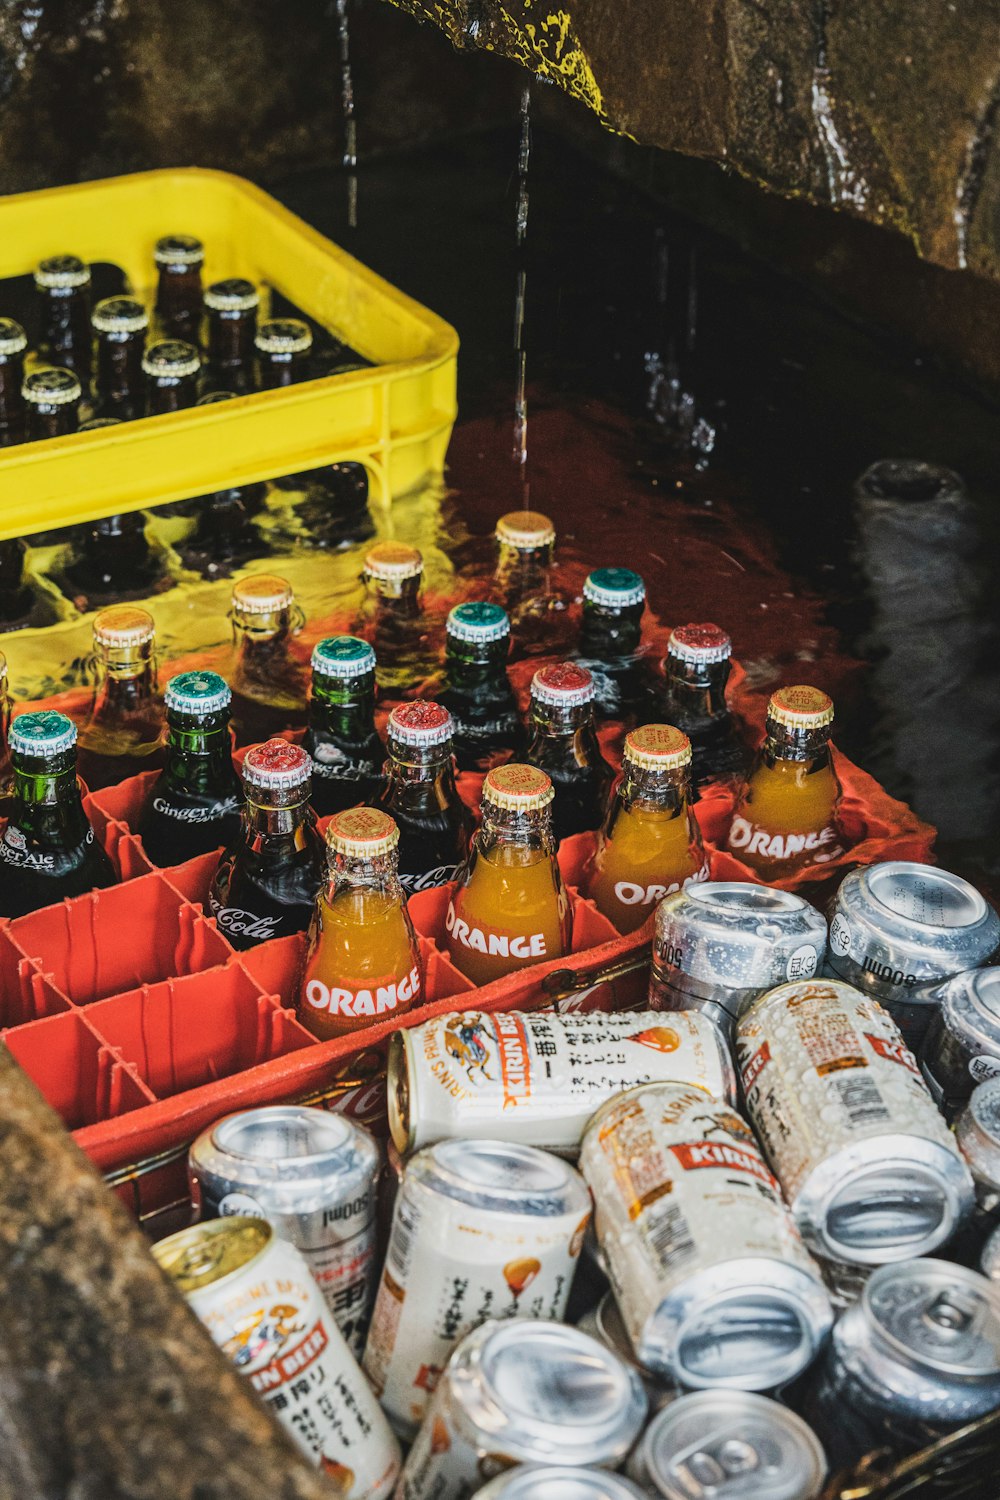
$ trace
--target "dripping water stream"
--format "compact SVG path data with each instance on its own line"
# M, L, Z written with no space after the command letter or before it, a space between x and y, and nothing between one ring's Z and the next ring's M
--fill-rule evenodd
M350 54L350 37L348 7L348 0L336 0L340 66L342 115L344 130L342 165L346 180L347 204L347 224L352 229L357 229L357 202L358 198L356 122L353 89L353 79Z
M520 131L518 152L515 239L517 262L514 325L515 381L514 407L513 456L519 467L524 508L529 508L529 486L527 465L528 421L526 387L525 311L527 275L527 237L529 206L529 191L528 176L531 146L530 85L526 85L522 93L520 111Z

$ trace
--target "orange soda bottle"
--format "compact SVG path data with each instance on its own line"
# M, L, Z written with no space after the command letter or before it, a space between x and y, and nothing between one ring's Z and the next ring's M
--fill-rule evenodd
M458 886L446 916L448 954L453 964L478 986L525 967L566 953L570 947L571 913L556 859L551 813L554 790L550 778L538 767L520 764L509 764L489 770L482 788L482 826L475 836L469 857L458 877Z
M822 690L799 684L777 690L770 699L764 740L756 755L738 800L726 843L729 850L767 882L781 881L807 865L827 863L844 851L836 817L841 788L833 766L829 742L834 712L832 700Z
M319 893L313 918L297 1015L302 1024L321 1040L342 1036L403 1013L421 1003L423 991L422 967L417 940L406 907L406 899L398 878L396 852L399 835L394 819L382 810L360 806L335 813L325 832L329 865L328 883Z
M663 897L693 882L708 880L709 872L700 830L690 807L691 742L681 730L669 725L651 724L629 732L624 743L621 775L614 787L586 879L587 894L620 933L629 933L641 927Z

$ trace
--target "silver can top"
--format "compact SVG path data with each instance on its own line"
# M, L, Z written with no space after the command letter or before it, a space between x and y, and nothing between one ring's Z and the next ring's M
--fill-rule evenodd
M657 909L655 952L673 951L673 968L680 974L704 983L734 990L762 990L790 980L809 979L820 967L826 952L826 922L820 913L798 895L783 890L735 882L705 882L666 896Z
M993 1077L978 1084L955 1123L955 1137L961 1151L977 1180L1000 1192L1000 1077Z
M979 1081L1000 1074L1000 967L992 966L966 971L953 976L938 988L937 993L944 1016L951 1028L983 1048L987 1054L982 1060ZM978 1075L972 1066L973 1078Z
M917 1369L923 1378L995 1385L1000 1400L1000 1291L983 1276L960 1265L933 1259L921 1259L878 1268L868 1281L859 1304L882 1352L898 1363Z
M986 1242L981 1253L980 1262L982 1272L992 1283L1000 1282L1000 1226L991 1233Z
M190 1148L189 1167L194 1176L223 1196L232 1193L231 1212L253 1212L252 1202L240 1203L247 1196L262 1211L303 1213L363 1190L370 1182L379 1164L379 1150L368 1130L340 1114L308 1106L275 1105L233 1113L203 1132Z
M439 1142L416 1153L404 1168L404 1188L418 1183L426 1190L476 1208L500 1213L544 1217L578 1214L582 1216L590 1207L590 1193L580 1173L565 1160L532 1146L483 1139L475 1140L456 1139Z
M558 1465L521 1465L499 1475L476 1493L474 1500L642 1500L646 1493L629 1479L603 1470L578 1468Z
M817 1437L801 1418L771 1399L751 1393L727 1390L698 1392L682 1396L653 1419L630 1465L630 1472L653 1493L671 1500L812 1500L819 1492L826 1474L826 1458Z
M490 1434L510 1456L528 1462L554 1462L580 1466L620 1463L631 1448L646 1417L647 1401L639 1377L604 1346L578 1329L545 1320L515 1319L500 1322L491 1320L465 1337L454 1352L448 1368L449 1384L477 1428Z

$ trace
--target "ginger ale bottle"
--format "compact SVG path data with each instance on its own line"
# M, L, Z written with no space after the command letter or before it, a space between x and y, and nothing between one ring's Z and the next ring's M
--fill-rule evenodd
M446 626L445 668L447 684L438 696L454 720L453 740L457 764L463 770L485 770L520 747L523 736L516 700L506 671L510 642L510 622L504 610L494 603L475 601L456 605L448 615Z
M458 878L458 888L446 916L448 953L453 964L479 986L529 965L562 956L569 950L571 914L556 859L551 814L554 791L550 777L532 765L510 764L489 770L482 791L482 826L474 838L469 860Z
M689 781L692 748L687 736L673 726L654 724L631 731L625 738L621 776L614 790L586 882L587 894L620 933L630 933L644 924L664 896L694 881L707 880L709 872L700 831L691 811Z
M322 1041L345 1034L404 1013L422 1002L422 968L417 940L406 907L406 900L398 875L396 851L400 835L393 819L380 809L357 807L336 813L327 828L328 881L319 894L309 934L309 942L297 1018Z
M242 800L240 782L234 767L229 729L230 690L219 675L209 671L190 671L174 676L168 683L164 695L167 723L165 766L153 784L138 829L147 856L158 866L175 865L232 842L238 832Z
M374 724L376 656L369 644L352 635L325 638L316 644L312 654L312 690L309 708L309 724L303 744L312 761L313 807L321 818L375 797L381 788L385 752Z
M641 658L637 655L641 642L641 623L645 605L646 589L642 577L629 568L598 568L589 574L584 583L579 658L595 678L595 708L604 717L621 718L642 716L648 690Z
M778 882L808 865L827 863L844 851L836 815L841 789L833 766L829 740L834 713L832 700L824 692L811 686L799 685L780 689L770 698L764 741L758 751L741 792L728 835L727 848L767 882Z

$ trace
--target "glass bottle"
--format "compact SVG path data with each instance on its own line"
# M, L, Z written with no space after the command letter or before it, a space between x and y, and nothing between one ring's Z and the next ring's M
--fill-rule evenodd
M144 597L154 588L162 573L162 557L151 548L145 533L146 519L140 511L100 518L74 528L74 554L65 567L65 581L59 581L81 611L98 607L110 599L126 597ZM103 424L116 419L97 419Z
M320 891L310 928L308 948L297 1015L301 1023L322 1041L358 1031L391 1017L400 1016L421 1003L423 996L422 966L417 939L406 908L406 898L398 876L396 851L400 834L391 816L371 807L358 807L336 813L327 829L328 880Z
M631 731L625 738L621 775L612 793L596 849L585 878L585 891L605 917L623 934L635 931L651 917L662 897L693 882L708 880L709 871L700 830L690 807L691 746L687 736L674 726L651 724Z
M716 625L706 623L677 626L671 633L664 662L665 682L657 707L667 721L682 729L692 743L694 785L701 785L726 777L740 776L746 771L749 758L726 700L726 686L730 672L731 641L726 632Z
M516 647L521 655L550 654L567 650L570 643L569 599L553 587L552 570L556 531L549 517L539 512L525 510L507 513L497 522L494 533L497 551L495 583L499 598L509 614Z
M452 720L444 706L425 699L397 705L388 718L386 783L378 804L393 817L400 829L399 860L400 881L408 895L450 882L465 859L473 820L457 791L452 746Z
M452 963L478 986L525 967L569 952L572 914L556 860L551 815L554 791L550 777L533 765L511 764L491 769L485 777L482 792L482 824L474 839L467 864L458 875L458 885L446 916L447 950Z
M11 720L12 706L9 689L7 660L4 654L0 651L0 801L3 817L8 813L6 802L12 793L13 779L13 772L10 758L9 735Z
M115 884L118 880L109 858L97 839L84 810L76 770L76 728L64 714L50 711L22 713L12 722L9 739L14 785L8 820L0 838L0 916L20 916L74 896Z
M77 256L65 254L44 258L35 269L34 282L41 310L41 350L56 366L72 371L80 381L81 387L86 388L90 383L92 354L91 315L91 275L89 267Z
M137 829L148 857L157 866L175 865L233 842L238 832L243 799L240 781L233 763L229 722L230 690L218 673L195 670L176 675L167 684L164 696L167 726L164 766L151 788Z
M456 605L449 613L446 625L445 665L446 685L439 694L441 703L448 709L454 723L453 744L459 769L485 771L523 746L523 732L514 693L507 675L506 665L510 644L510 623L505 611L497 604L477 601Z
M153 252L158 274L155 311L158 324L166 338L197 345L203 309L201 274L204 258L204 246L197 237L181 234L172 234L159 238Z
M376 679L381 690L403 692L425 676L432 666L427 660L428 637L423 616L420 595L424 561L418 549L401 542L384 541L370 548L365 557L362 577L369 593L360 618L359 633L371 639L377 656Z
M79 773L91 791L118 783L132 775L161 767L164 759L162 742L163 710L156 684L154 619L144 609L128 604L105 608L93 620L94 657L99 680L89 717L79 736Z
M162 340L148 345L141 364L146 378L146 412L151 416L170 413L191 407L196 403L201 360L197 349L193 344L180 340Z
M641 661L637 656L641 642L641 626L646 594L645 584L640 575L627 568L601 568L591 572L584 582L579 658L592 674L595 685L595 708L602 716L622 719L643 714L648 688Z
M553 827L557 843L568 836L600 826L614 772L601 753L596 734L593 709L594 685L590 671L578 664L569 662L541 667L532 679L529 718L530 741L525 755L528 762L544 769L554 783Z
M319 641L312 652L312 689L309 707L309 724L302 744L312 759L313 804L318 816L326 816L376 797L382 787L384 750L374 724L376 658L370 645L356 637L345 635Z
M305 489L306 494L296 507L297 515L308 534L305 540L311 545L336 549L361 544L375 533L369 510L369 481L367 469L362 463L346 461L275 481L279 487L287 489Z
M35 604L34 592L25 579L25 562L28 546L22 537L0 540L0 630L12 627L27 619Z
M78 377L70 369L54 368L42 368L29 373L24 379L22 393L27 413L28 440L42 440L71 434L77 431L82 388Z
M255 340L259 294L253 283L243 278L230 278L213 283L205 292L204 303L208 313L208 376L213 387L241 394L255 390Z
M24 383L24 358L28 341L24 329L15 320L3 317L0 321L0 447L12 446L27 439L27 412L22 388Z
M313 336L308 324L297 318L276 318L267 320L259 325L254 339L257 356L259 388L265 390L288 386L309 378Z
M117 296L100 300L94 309L92 321L97 341L97 366L96 383L97 409L101 417L129 420L145 415L145 399L143 359L149 319L144 306L134 298Z
M824 692L811 686L799 685L779 689L770 699L763 742L754 759L738 799L727 840L727 848L766 882L780 882L807 865L827 863L843 852L843 843L836 819L841 790L831 757L830 736L834 712L832 700Z
M231 618L234 634L235 659L230 677L233 696L232 717L237 745L253 744L288 729L304 727L307 721L306 692L303 669L290 651L291 641L303 623L290 584L283 578L266 574L250 574L234 582L231 599Z
M306 931L310 923L318 891L325 875L323 846L310 805L310 762L305 750L280 738L248 749L241 768L245 801L239 834L221 858L209 895L210 912L232 946L243 951L268 939Z

